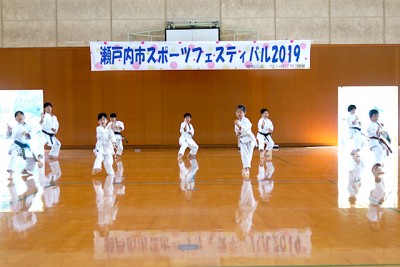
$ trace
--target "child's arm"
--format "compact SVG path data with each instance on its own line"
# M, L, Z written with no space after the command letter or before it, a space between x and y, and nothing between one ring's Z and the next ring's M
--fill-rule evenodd
M241 126L239 120L235 120L234 123L234 125L236 126L235 129L236 132L236 127L239 132L240 132L242 127Z
M58 131L59 127L59 123L56 117L54 115L55 118L53 128L50 129L54 132L55 135Z
M193 138L194 134L194 128L192 124L191 126L191 131L190 129L189 133Z
M39 123L42 125L44 121L45 116L45 112L44 111L41 115L41 119Z
M31 130L31 127L28 125L25 126L26 131L23 132L23 136L24 134L25 136L29 141L31 138L30 134Z
M11 137L12 133L12 127L8 125L10 124L7 124L7 130L6 135L9 139Z
M269 126L268 124L269 128L268 129L269 133L272 133L274 129L274 128L273 124L271 120L269 120Z
M240 131L243 133L249 131L251 131L252 124L249 119L245 118L243 120L242 118L242 123L241 123L242 125Z
M182 133L186 132L186 122L185 121L181 123L180 129L180 133Z
M261 119L258 121L258 130L260 131L264 129L265 123L263 118L259 118Z
M114 150L117 150L116 139L115 135L112 129L109 129L108 132L108 140L112 143Z
M118 126L121 132L122 131L124 130L124 123L120 121L119 120Z

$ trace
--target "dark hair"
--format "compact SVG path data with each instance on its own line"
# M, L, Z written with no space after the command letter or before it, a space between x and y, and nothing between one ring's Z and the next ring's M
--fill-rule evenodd
M268 110L264 108L260 110L261 115L262 114L267 111L268 113Z
M110 116L110 118L117 118L117 117L116 113L111 113Z
M43 106L43 108L45 108L49 106L52 107L52 104L49 102L45 102Z
M103 117L107 119L107 114L105 113L99 113L97 117L98 119L99 120L103 118Z
M188 115L191 119L192 117L190 113L185 113L183 117L184 118L186 118Z
M22 114L20 115L24 115L25 114L21 111L16 111L14 116L15 116L16 119L17 115Z
M370 119L374 114L379 114L378 110L374 109L373 109L369 111L369 115Z
M347 112L350 112L354 109L356 109L356 106L352 104L353 105L349 105L347 110L349 111Z
M243 105L238 105L236 109L241 109L245 114L246 110L246 107Z

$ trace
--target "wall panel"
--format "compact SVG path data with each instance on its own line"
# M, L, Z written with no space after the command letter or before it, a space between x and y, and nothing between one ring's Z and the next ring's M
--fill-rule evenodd
M89 48L0 48L0 89L44 89L44 101L51 101L61 124L59 136L64 146L92 146L95 142L95 128L97 124L97 112L116 112L126 125L125 135L129 138L129 144L138 146L153 145L169 146L177 144L180 123L185 112L191 112L196 130L195 138L199 144L220 145L234 145L236 141L233 131L236 104L245 104L255 132L260 108L267 107L276 128L274 139L280 144L311 145L324 144L335 145L337 141L337 87L356 85L400 85L400 57L400 45L314 45L312 50L311 70L201 71L162 71L90 72Z

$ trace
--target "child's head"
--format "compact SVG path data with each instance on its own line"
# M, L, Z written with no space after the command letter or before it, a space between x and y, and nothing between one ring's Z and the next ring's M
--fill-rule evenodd
M356 110L356 106L352 104L353 105L349 105L348 108L348 112L351 112L349 113L354 114Z
M43 107L45 112L47 113L51 113L52 109L52 104L49 102L45 102L47 103L44 103Z
M264 108L260 110L260 112L263 118L268 118L269 117L269 113L267 109Z
M237 118L241 119L242 118L243 118L246 113L246 109L244 105L238 105L236 109L236 114Z
M369 116L371 121L375 122L378 121L379 117L379 112L377 111L379 110L373 109L369 111Z
M25 118L24 115L25 114L21 111L16 111L15 114L15 120L19 122L23 122Z
M184 116L183 115L185 121L189 123L191 121L191 117L192 117L190 113L185 113Z
M105 113L99 113L98 116L97 115L99 125L104 126L106 126L107 122L107 114Z
M117 118L117 117L116 113L111 113L110 116L110 120L111 122L115 122Z

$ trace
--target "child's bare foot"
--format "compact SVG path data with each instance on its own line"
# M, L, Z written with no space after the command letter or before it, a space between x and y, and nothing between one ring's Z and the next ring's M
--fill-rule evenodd
M95 168L94 170L93 168L92 175L98 174L97 173L101 172L101 169L97 168Z
M242 175L245 180L249 180L250 174L249 169L246 169L246 168L242 170Z

